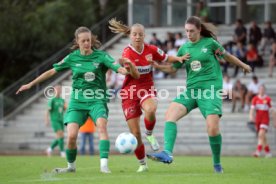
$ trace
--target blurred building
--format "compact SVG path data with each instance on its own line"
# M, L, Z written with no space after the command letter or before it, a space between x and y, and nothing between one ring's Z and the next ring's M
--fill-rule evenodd
M196 6L199 0L128 0L129 12L129 24L138 22L143 24L146 26L183 26L186 18L196 13ZM276 0L203 0L204 4L207 6L209 14L209 18L212 22L220 24L230 24L234 23L237 18L242 18L246 22L253 20L257 20L257 23L262 23L267 20L271 20L272 22L276 22L276 13L272 10L276 10Z

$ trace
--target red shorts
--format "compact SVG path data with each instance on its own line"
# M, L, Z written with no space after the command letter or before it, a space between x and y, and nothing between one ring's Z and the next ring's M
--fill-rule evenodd
M136 118L142 115L142 111L141 107L144 101L149 98L153 98L156 99L156 92L152 93L148 92L150 93L143 93L139 96L141 97L136 97L133 99L123 99L122 102L122 107L126 121L130 119Z
M255 124L256 130L258 133L260 129L265 129L267 131L269 126L269 122L265 122L264 124L264 122L256 121Z

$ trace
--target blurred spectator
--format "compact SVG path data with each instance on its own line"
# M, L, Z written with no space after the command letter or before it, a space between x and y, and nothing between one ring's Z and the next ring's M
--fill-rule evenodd
M249 64L252 69L253 74L255 72L255 68L257 65L259 61L257 60L259 59L257 50L252 43L249 43L247 52L246 53L246 59L248 66Z
M174 47L172 42L167 42L167 54L171 56L176 56L177 54L177 49Z
M241 19L237 19L236 22L236 27L234 31L234 41L235 43L240 42L244 43L242 44L245 45L246 45L247 37L247 30L243 24L243 21Z
M241 102L241 106L238 110L239 112L243 110L245 105L245 100L247 92L247 88L246 88L245 84L241 83L242 82L238 79L235 84L233 88L232 106L232 112L235 112L236 106L237 101L240 100Z
M89 142L89 154L92 155L94 154L94 133L96 128L94 123L90 117L88 117L88 118L85 123L85 124L82 125L79 130L81 139L80 146L80 153L81 155L85 155L85 150L86 142L87 138Z
M177 50L174 46L172 42L167 42L167 55L172 56L176 56L177 54ZM173 79L174 78L176 77L176 73L168 74L170 73L164 73L164 78L166 78L170 75ZM166 64L168 63L164 63L162 64ZM162 72L161 70L160 72ZM161 75L160 73L159 75Z
M247 94L246 95L245 104L246 102L244 109L245 112L248 112L249 110L250 102L252 98L258 94L259 87L263 84L259 81L257 76L253 76L252 79L252 80L249 84L247 88L248 90Z
M187 40L184 38L181 32L179 32L175 34L175 41L174 48L175 46L178 50L183 44L185 44Z
M226 74L224 74L223 81L223 99L226 100L231 100L232 98L232 94L233 84L230 79L230 77Z
M114 89L114 87L116 80L116 73L111 70L108 70L106 74L106 84L108 89Z
M161 79L165 78L165 76L164 72L161 71L157 69L154 69L154 74L153 72L154 78L154 79L158 79L156 80Z
M219 57L217 57L217 58L222 66L223 66L223 72L224 74L228 74L228 72L229 62L227 62L223 59ZM234 45L232 44L235 44L231 41L230 41L225 44L223 46L228 53L233 54L234 54L233 52L234 48L233 50Z
M124 80L125 80L125 76L119 73L117 73L115 77L116 78L115 81L114 90L114 94L115 96L114 101L116 100L118 92L121 90Z
M164 42L163 47L164 45L163 49L166 53L167 51L167 43L169 42L173 43L172 44L174 48L175 42L175 38L173 33L169 32L167 32L165 41Z
M161 42L157 37L156 33L152 33L152 37L149 43L152 45L154 45L160 48L162 48L162 43Z
M196 6L196 16L200 18L203 22L207 22L209 21L208 19L209 15L209 11L207 6L205 6L205 4L203 0L202 0L198 2Z
M276 43L275 41L272 45L271 53L269 59L269 77L272 77L273 75L273 68L276 64Z
M260 46L260 50L262 55L263 55L266 47L269 46L269 48L271 44L275 41L276 37L275 32L270 21L268 21L265 23L265 27L263 35Z
M238 46L234 49L233 54L239 59L243 62L246 63L246 51L247 51L245 46L241 43L243 42L238 42L237 45ZM234 77L236 77L238 73L239 69L239 67L237 66L235 66L235 70L233 76Z
M257 48L258 45L262 38L262 35L261 30L257 24L256 21L252 21L252 24L249 31L249 43L251 43Z

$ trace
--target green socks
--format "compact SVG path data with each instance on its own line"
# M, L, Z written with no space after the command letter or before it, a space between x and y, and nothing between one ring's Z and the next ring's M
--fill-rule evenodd
M164 138L164 150L170 154L172 154L176 138L177 134L177 126L175 122L171 122L169 121L165 123Z
M51 144L50 146L53 151L55 147L59 144L59 140L57 139L55 139Z
M221 134L219 134L219 135L211 137L209 135L209 141L211 148L212 152L213 160L214 165L219 164L220 164L220 156L221 152L222 138Z
M64 151L64 138L59 138L58 141L59 146L60 150L60 151Z
M66 149L66 156L68 163L72 163L75 162L77 153L77 149Z
M108 158L110 147L110 141L108 140L100 140L99 145L100 158Z

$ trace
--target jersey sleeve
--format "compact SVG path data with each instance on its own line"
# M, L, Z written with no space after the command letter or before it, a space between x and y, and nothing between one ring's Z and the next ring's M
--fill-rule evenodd
M153 54L153 58L151 58L155 61L160 61L162 62L167 60L168 59L168 55L161 49L153 45L150 45L151 50L152 48Z
M70 68L70 63L69 65L70 61L70 55L67 55L66 57L59 62L54 64L53 66L54 68L57 72Z
M115 64L115 62L114 58L112 58L109 54L105 53L104 60L104 65L108 68L116 72L118 72L118 70L120 67L120 65L119 64Z
M185 51L184 47L183 46L181 47L180 48L177 53L177 56L180 57L186 54ZM173 68L178 69L182 67L184 63L185 62L181 63L179 62L175 62L171 65L173 65Z
M212 40L212 49L215 55L220 58L224 58L224 57L226 53L226 51L222 45L217 41L213 39Z

